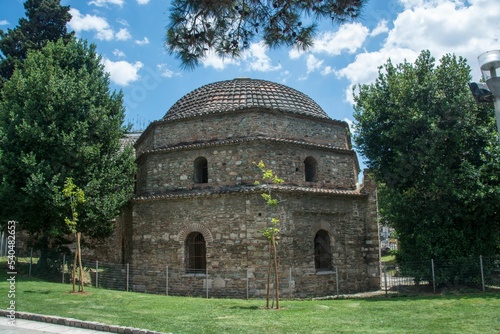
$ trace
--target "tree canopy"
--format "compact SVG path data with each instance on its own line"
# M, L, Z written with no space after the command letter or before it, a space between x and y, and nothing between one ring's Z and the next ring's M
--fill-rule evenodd
M176 54L186 68L193 68L198 65L199 60L212 50L220 56L238 57L242 51L249 48L250 42L258 38L262 38L265 44L271 47L292 46L305 50L309 49L312 45L318 21L326 19L336 22L341 22L359 17L365 0L303 0L299 1L287 0L263 1L259 0L243 1L221 1L173 0L171 6L169 23L166 36L166 46L169 52Z
M400 259L407 261L427 260L432 258L449 259L479 255L492 255L498 252L500 224L500 148L497 141L493 108L476 104L467 85L470 80L470 69L465 59L451 55L444 55L437 66L429 51L423 51L413 64L406 61L395 66L389 61L379 69L378 77L373 84L360 86L355 98L355 143L361 154L367 158L366 165L372 169L381 185L381 196L380 207L384 218L394 226L399 236Z
M60 37L66 42L73 38L74 32L68 33L66 25L71 19L69 12L69 6L60 6L60 0L28 0L23 4L26 11L26 18L21 18L17 26L13 29L8 29L6 33L0 29L0 88L4 81L10 78L15 68L25 60L28 50L34 49L38 50L45 46L48 41L57 41Z
M2 98L0 102L0 174L2 178L0 185L1 219L18 221L20 228L26 230L40 242L39 248L56 247L63 243L69 231L64 219L71 214L62 193L66 179L71 178L77 186L84 191L87 200L80 207L77 230L85 235L93 237L105 237L111 233L113 227L111 220L115 218L132 193L135 168L132 148L121 149L121 141L126 129L122 126L124 119L123 94L109 91L109 78L93 45L73 39L66 43L61 39L57 42L48 42L42 49L29 51L23 65L17 68L2 89Z

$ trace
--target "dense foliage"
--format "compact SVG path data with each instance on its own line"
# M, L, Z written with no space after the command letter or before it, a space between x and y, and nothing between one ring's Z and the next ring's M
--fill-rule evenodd
M75 184L84 191L86 198L79 212L77 230L85 235L93 237L105 237L111 233L113 226L111 222L120 212L121 207L126 203L133 189L134 160L131 148L121 150L121 141L126 129L122 126L124 119L124 110L121 93L110 92L108 78L93 45L88 46L85 42L73 40L66 43L61 40L55 43L49 41L43 49L29 51L22 67L18 67L3 87L0 105L0 173L2 177L0 187L0 219L5 220L17 220L20 229L27 230L39 241L38 248L52 248L62 244L70 231L64 218L72 214L62 193L65 180L70 176Z
M380 207L384 218L397 229L400 245L399 260L408 261L459 258L470 256L492 255L498 252L500 224L500 148L497 141L493 108L476 104L467 85L470 80L470 69L465 59L451 55L444 55L437 66L429 51L423 51L413 64L406 62L394 66L390 61L379 69L379 76L373 84L360 86L355 99L356 132L353 138L359 150L367 159L366 164L375 174L380 185Z
M311 47L317 21L324 19L329 19L333 22L340 22L358 17L366 0L304 0L300 1L284 0L267 1L259 0L244 1L238 0L211 1L183 0L173 0L171 9L169 25L167 29L166 42L167 49L178 56L186 68L193 68L211 50L216 52L220 56L238 57L242 50L249 48L251 41L261 37L269 47L292 46L305 50ZM310 23L304 22L310 18Z
M67 33L66 23L70 21L69 6L60 6L60 0L28 0L23 4L26 11L26 18L21 18L18 25L14 29L10 29L6 32L0 29L0 88L6 80L8 80L14 71L15 67L20 65L25 60L28 50L34 49L38 50L45 46L48 41L56 41L61 38L67 42L73 37L73 32Z

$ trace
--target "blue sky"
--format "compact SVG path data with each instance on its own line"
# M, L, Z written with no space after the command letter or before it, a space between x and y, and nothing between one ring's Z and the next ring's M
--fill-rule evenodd
M123 90L128 122L134 123L134 128L145 128L151 121L160 119L177 100L187 93L207 83L239 77L246 77L269 80L287 85L306 94L316 101L332 119L352 121L352 89L354 85L372 82L376 76L378 67L386 62L389 56L395 64L404 60L413 61L422 49L429 49L438 60L444 53L453 53L468 59L475 82L481 76L477 63L477 56L481 53L490 50L500 49L500 1L488 0L455 1L451 0L370 0L364 9L362 17L355 22L335 26L326 21L321 24L314 46L309 52L301 53L291 49L268 50L257 40L240 60L220 59L209 55L194 71L183 71L178 60L166 52L164 46L165 29L167 25L170 5L168 0L62 0L61 5L70 5L72 17L67 29L76 31L77 36L96 44L112 82L112 89ZM0 29L14 28L24 13L23 0L1 0L0 5Z

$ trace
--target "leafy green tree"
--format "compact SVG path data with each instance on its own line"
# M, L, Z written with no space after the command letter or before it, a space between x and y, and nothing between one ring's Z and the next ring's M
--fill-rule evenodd
M484 107L475 103L467 85L470 80L470 69L465 59L451 55L444 55L437 66L429 51L423 51L413 64L406 61L394 66L390 60L379 70L378 78L373 84L360 86L355 98L355 120L356 131L354 139L358 149L367 159L366 164L375 174L380 185L380 207L383 215L395 228L399 236L399 260L408 261L435 259L454 259L471 256L495 255L498 251L500 224L500 149L496 137L494 114L491 106Z
M29 232L38 242L35 246L44 251L57 248L66 242L69 230L64 221L67 214L67 204L62 195L65 180L70 177L79 185L86 195L86 201L81 207L77 229L81 234L94 238L108 237L114 229L111 220L117 216L132 194L135 166L132 147L121 149L121 140L126 130L123 126L124 112L122 93L110 92L109 78L95 50L95 45L88 46L86 42L73 40L67 43L61 41L49 42L43 49L29 51L23 66L16 69L2 90L3 96L0 102L0 149L2 156L0 163L0 173L2 180L0 187L0 220L18 220L20 228Z
M0 88L7 79L9 79L14 71L15 67L20 65L26 58L28 50L38 50L45 46L48 41L56 41L61 37L66 43L73 37L74 32L68 33L66 25L71 19L69 12L69 6L60 6L60 0L28 0L23 4L26 11L26 18L21 18L18 25L13 29L8 29L6 33L0 29Z
M81 258L81 232L78 232L77 228L78 220L78 212L77 210L79 205L85 203L86 199L83 190L77 187L74 183L72 177L66 178L62 192L63 196L68 200L71 211L71 218L65 217L65 222L71 232L75 235L76 243L76 250L74 255L74 259L72 271L72 293L76 292L75 286L77 261L78 261L79 271L79 292L84 292L83 269Z
M267 277L266 303L266 307L269 308L270 290L271 267L273 268L275 281L275 287L276 309L279 309L279 281L277 257L277 246L279 238L279 233L280 231L278 225L280 221L277 217L271 217L271 225L260 231L262 235L268 239L270 252ZM263 182L274 184L280 184L284 182L284 180L278 177L271 169L267 169L263 161L260 161L257 165L261 172ZM267 187L261 195L269 208L276 208L279 203L279 199L272 194L272 188ZM255 181L255 185L260 185L260 181Z
M192 68L198 65L199 60L205 56L209 50L213 50L220 56L239 57L242 50L248 49L251 41L262 38L266 45L271 47L292 46L305 50L312 46L312 41L316 31L317 22L325 19L334 22L341 22L359 17L362 8L366 0L307 0L297 1L287 0L265 1L222 1L174 0L171 5L170 18L166 36L166 46L170 53L174 53L179 57L185 67ZM311 22L305 23L308 18Z

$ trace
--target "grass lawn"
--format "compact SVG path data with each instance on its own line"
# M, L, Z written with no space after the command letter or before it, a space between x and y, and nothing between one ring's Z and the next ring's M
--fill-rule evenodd
M500 333L500 293L485 293L436 296L377 298L333 300L281 300L282 310L267 310L262 308L265 304L265 300L211 299L165 296L87 288L88 294L82 295L68 293L72 287L68 284L50 283L18 277L16 284L16 307L20 311L67 317L110 324L136 327L170 333L385 333ZM0 273L0 308L5 309L8 305L7 289L8 285L4 273Z

